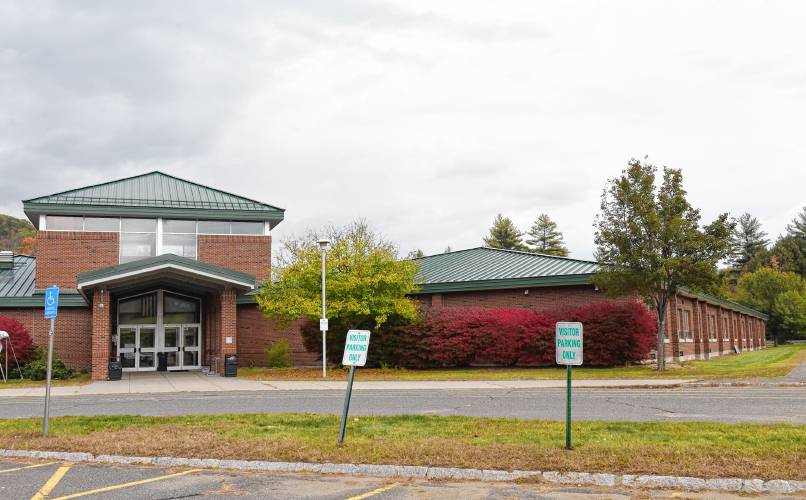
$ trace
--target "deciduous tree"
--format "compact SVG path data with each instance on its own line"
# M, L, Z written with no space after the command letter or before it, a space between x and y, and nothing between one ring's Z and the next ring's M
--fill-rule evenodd
M698 290L718 287L720 280L716 264L729 255L732 226L726 214L719 215L711 224L701 226L701 216L699 210L692 207L686 198L681 170L664 167L660 186L656 185L656 166L632 159L620 176L610 180L602 195L601 210L595 221L597 257L603 264L593 282L610 295L636 294L644 299L656 312L658 370L663 370L665 365L664 332L668 301L682 287Z
M767 327L777 345L783 332L782 328L784 323L779 305L785 308L795 305L799 302L791 296L782 299L782 295L791 292L798 294L806 293L806 287L802 278L795 273L777 271L771 268L761 268L757 271L742 275L739 279L735 299L739 302L762 312L769 316ZM795 315L790 314L790 322Z
M379 236L362 219L342 228L327 227L317 232L311 231L304 237L286 240L274 271L274 279L262 283L256 300L266 316L284 322L303 317L315 319L321 316L321 251L317 241L321 236L332 240L326 259L327 316L335 322L348 328L378 328L392 316L410 318L416 316L416 305L407 296L418 289L415 282L417 263L411 260L398 260L395 245Z

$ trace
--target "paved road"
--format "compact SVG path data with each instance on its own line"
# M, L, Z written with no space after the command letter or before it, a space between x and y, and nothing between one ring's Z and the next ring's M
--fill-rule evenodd
M779 422L806 424L806 388L736 387L702 388L685 387L670 389L578 389L574 391L574 419L657 421ZM244 412L310 412L340 414L343 402L343 393L336 391L251 391L242 392L101 395L87 396L65 396L52 398L51 415L95 415L104 414L175 415ZM552 419L564 419L564 392L561 388L496 390L414 390L380 391L368 390L354 392L350 415L386 415L409 414L458 415ZM3 398L0 402L0 418L38 417L42 415L43 403L40 397Z
M520 483L453 482L420 480L405 480L395 481L376 478L312 474L283 474L129 466L54 463L25 461L0 461L0 498L11 500L34 498L37 493L54 500L73 498L113 499L240 498L281 499L295 498L318 499L379 500L434 499L438 500L479 498L492 499L587 499L672 498L682 496L679 492L659 490L632 490L622 487L606 488L558 486L536 483ZM685 492L684 497L695 499L703 498L740 499L748 496L709 492ZM793 498L786 495L769 495L769 498Z

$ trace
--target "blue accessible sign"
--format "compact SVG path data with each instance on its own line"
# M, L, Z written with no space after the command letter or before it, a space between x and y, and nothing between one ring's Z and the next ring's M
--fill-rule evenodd
M56 285L45 289L44 314L45 319L52 319L57 316L59 293L59 289Z

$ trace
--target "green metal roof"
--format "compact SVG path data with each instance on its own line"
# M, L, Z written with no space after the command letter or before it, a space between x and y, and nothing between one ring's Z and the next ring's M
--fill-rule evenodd
M8 269L0 269L0 297L24 297L33 295L35 284L35 258L16 254L13 258L13 266Z
M508 288L517 288L527 286L550 286L584 284L589 284L591 275L597 271L599 266L598 262L509 250L496 249L487 247L478 247L470 249L423 257L415 259L419 266L418 281L421 293Z
M769 319L769 316L759 311L739 303L710 294L702 292L695 292L681 286L678 291L682 295L698 299L715 305L719 305L728 309L734 310L753 316L757 317L765 321Z
M598 262L509 250L497 249L486 247L485 246L413 259L419 264L418 279L420 286L419 293L439 293L552 286L590 285L592 275L598 271L600 266ZM696 292L683 288L681 294L767 320L767 315L741 304L704 293Z
M105 215L128 216L163 216L220 219L267 220L272 227L283 220L284 209L172 176L158 171L145 174L39 197L23 201L25 213L37 227L39 215Z
M36 263L34 257L19 255L14 255L13 260L13 266L9 269L0 269L0 308L19 308L44 307L44 292L35 288ZM83 297L75 289L61 289L60 294L60 307L86 307L87 305Z
M131 276L135 276L152 271L165 268L170 268L184 270L191 273L241 285L254 290L256 282L255 276L238 271L196 260L171 254L164 254L157 256L100 269L78 273L77 278L77 285L80 290L98 284Z

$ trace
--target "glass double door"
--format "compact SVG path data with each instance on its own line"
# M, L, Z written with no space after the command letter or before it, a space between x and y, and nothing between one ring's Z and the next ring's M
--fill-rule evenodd
M157 370L160 354L164 353L168 370L178 370L200 368L200 351L201 341L199 324L172 324L163 326L151 325L119 325L118 330L117 354L125 371L150 371Z
M200 330L199 325L165 325L163 328L163 347L162 351L166 353L167 369L172 370L200 368Z

